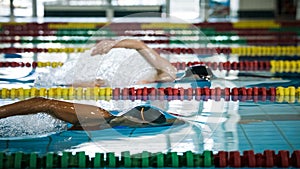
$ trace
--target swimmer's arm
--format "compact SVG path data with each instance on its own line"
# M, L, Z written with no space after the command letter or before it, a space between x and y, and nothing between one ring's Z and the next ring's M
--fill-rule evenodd
M13 116L22 115L34 114L42 112L46 113L66 122L68 122L74 125L79 125L79 123L82 127L86 127L97 126L102 129L109 127L107 122L114 118L109 112L103 109L96 106L90 105L80 104L50 99L40 97L36 97L6 105L0 107L0 119Z
M176 78L177 69L167 60L159 55L156 51L152 49L147 46L137 50L146 60L158 70L158 75L157 73L156 81L163 81L161 82L168 81L174 81Z
M141 41L140 40L130 39L124 39L120 41L113 46L113 48L123 48L134 49L139 50L144 48L148 46L147 45Z
M106 53L112 48L121 48L134 49L138 51L148 62L158 70L158 74L156 78L156 81L172 81L176 79L176 75L177 71L175 67L167 60L159 55L156 51L150 48L144 43L141 41L133 39L124 39L120 41L106 40L108 41L102 41L97 44L95 48L92 52L92 56L97 54L101 54ZM105 45L107 44L112 44L110 45Z
M135 49L152 65L158 70L158 75L156 79L156 81L172 81L176 79L176 75L177 71L175 67L167 60L159 55L156 51L150 48L144 43L142 41L131 39L124 39L115 45L113 48L126 48Z
M37 113L44 112L56 117L64 121L74 124L78 122L78 120L74 111L69 111L62 114L61 111L58 112L50 110L57 105L55 103L54 105L52 101L53 100L40 97L35 97L37 98L32 98L25 100L19 101L11 104L5 105L0 107L0 119L12 116L23 115L35 114ZM62 102L63 106L71 107L67 104L73 104L71 103L66 103Z
M102 55L103 54L107 53L113 48L121 48L134 49L138 50L144 48L146 45L142 42L138 40L130 39L124 39L119 41L117 40L103 40L97 43L93 49L92 50L91 55L94 56L98 54Z

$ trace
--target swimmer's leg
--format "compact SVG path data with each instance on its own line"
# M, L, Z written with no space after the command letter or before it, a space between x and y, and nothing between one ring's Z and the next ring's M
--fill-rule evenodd
M64 121L75 125L88 126L92 126L103 125L103 123L110 120L114 117L107 111L98 107L90 105L78 104L67 102L37 97L38 98L33 98L17 102L12 104L6 105L0 107L0 119L2 118L19 115L23 115L34 114L44 112Z

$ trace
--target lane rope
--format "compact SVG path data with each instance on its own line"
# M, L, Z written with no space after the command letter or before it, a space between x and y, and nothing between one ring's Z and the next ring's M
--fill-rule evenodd
M148 87L140 88L115 88L93 87L84 88L80 87L72 87L34 88L1 88L0 93L1 99L24 99L34 97L42 97L60 99L71 100L75 99L80 100L147 100L199 100L207 101L208 99L219 101L222 97L226 101L253 101L255 102L260 101L285 102L294 103L300 101L300 87L289 86L291 87L272 87L268 88L262 87L255 87L247 88L243 87L237 88L210 88L206 87L200 88L173 88L169 87L165 88L146 88Z
M153 49L160 53L173 54L200 54L204 55L223 54L234 54L242 56L273 56L271 57L278 56L300 56L300 46L246 46L244 47L226 47L222 48L218 47L214 48L155 48ZM38 53L81 53L87 50L89 50L89 48L73 48L69 47L71 48L0 48L0 53L25 53L29 52Z
M250 61L228 62L230 61L224 62L202 62L198 61L192 62L176 62L170 63L178 70L184 70L188 67L190 67L196 65L205 65L212 69L213 70L224 70L231 71L229 70L250 71L269 71L273 73L300 73L300 60L280 60L260 61L254 60L255 61ZM65 63L61 62L43 62L37 61L39 62L0 62L0 68L23 68L21 67L27 68L31 67L34 68L38 68L49 67L56 68L60 67Z
M217 39L214 37L210 37L210 39L198 40L187 40L178 38L178 39L165 39L153 40L142 40L144 43L149 44L194 44L203 43L208 42L206 43L221 44L236 44L247 45L245 44L252 45L263 45L265 44L269 46L272 45L297 45L300 41L296 36L293 37L291 37L284 39L280 39L276 37L267 39L253 39L246 38L232 39L230 37L226 39ZM78 45L79 44L96 44L98 40L90 40L88 38L84 39L71 39L67 40L63 39L52 40L42 39L0 39L0 43L5 44L5 43L10 44L19 44L17 43L24 44L45 44L49 43L70 44ZM25 36L21 34L17 36ZM111 34L109 37L113 37ZM261 38L261 36L257 36L259 37Z
M76 154L72 154L72 152L62 152L61 155L54 153L49 153L42 155L33 152L29 154L21 152L11 153L0 152L0 169L9 168L151 168L170 167L179 168L218 167L231 167L235 168L246 167L250 168L255 167L263 167L268 168L273 167L284 168L293 167L300 168L300 150L295 150L291 152L284 150L279 150L277 155L274 150L264 150L263 153L256 153L252 150L246 150L241 153L238 151L220 151L214 154L212 151L204 151L201 153L196 153L189 151L181 153L174 152L162 153L163 152L152 153L145 151L138 154L132 154L128 151L122 152L121 155L116 155L112 152L106 153L95 153L94 157L90 157L83 152L76 152Z

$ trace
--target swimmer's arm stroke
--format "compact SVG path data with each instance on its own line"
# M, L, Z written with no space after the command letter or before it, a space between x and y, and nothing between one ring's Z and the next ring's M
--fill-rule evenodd
M92 55L99 54L107 52L112 48L123 48L134 49L138 51L148 62L158 70L158 74L156 80L157 81L165 82L168 81L172 81L176 79L176 75L177 71L175 67L167 60L159 55L156 51L148 47L146 44L139 40L131 39L124 39L120 41L114 41L110 40L98 43L96 47L92 53ZM105 44L109 43L110 42L114 45L104 45ZM107 48L105 49L98 49L103 47L104 46Z
M76 127L96 127L99 129L110 128L111 126L107 123L114 118L109 112L101 108L92 105L88 105L76 103L67 102L63 101L50 99L40 97L36 97L25 100L19 101L8 105L0 106L0 119L12 116L23 115L35 114L43 112L48 114L56 118L72 124Z
M124 39L115 45L114 48L122 47L125 48L135 49L152 65L158 70L158 75L156 81L163 81L161 82L168 81L172 81L176 79L176 74L177 70L176 69L169 61L162 57L154 50L150 48L144 43L142 41L131 39Z
M137 127L150 126L172 124L178 124L183 122L181 120L173 119L166 119L162 113L156 114L161 111L155 111L151 113L151 111L147 111L148 113L141 111L142 112L134 111L129 111L123 115L117 116L110 114L110 112L100 107L92 105L76 103L39 97L29 98L30 99L23 100L10 104L0 106L0 119L7 118L7 117L25 115L41 113L46 113L52 116L57 119L67 122L74 125L68 129L73 130L83 129L92 130L97 130L109 128L118 126Z

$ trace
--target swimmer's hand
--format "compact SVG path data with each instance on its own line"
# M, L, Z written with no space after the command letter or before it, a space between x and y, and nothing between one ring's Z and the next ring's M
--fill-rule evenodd
M100 55L108 53L112 48L123 48L134 49L138 50L143 49L147 47L146 44L145 44L141 41L133 39L124 39L120 41L114 40L103 40L97 43L93 49L91 55L93 56L99 54L101 54Z
M118 42L119 41L113 40L102 40L96 44L95 47L93 47L91 55L92 56L99 54L101 55L104 54L108 53Z

